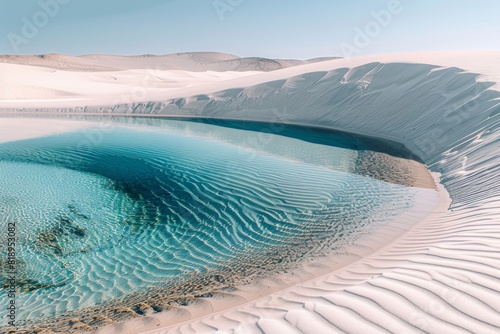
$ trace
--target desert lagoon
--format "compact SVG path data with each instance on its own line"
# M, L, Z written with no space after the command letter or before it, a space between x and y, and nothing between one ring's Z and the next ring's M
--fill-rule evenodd
M429 173L417 158L396 143L329 130L308 128L291 125L207 119L167 119L132 117L73 117L77 119L17 118L24 126L17 127L15 136L10 139L4 118L4 135L0 134L0 223L2 238L6 238L7 224L15 222L17 243L16 256L16 320L20 329L49 327L64 332L78 328L89 329L135 317L176 308L223 293L230 293L261 278L290 274L302 265L323 257L359 259L355 244L389 228L403 232L432 212L439 202ZM4 307L0 312L3 329L7 327L7 312ZM2 266L7 262L6 242L2 242ZM375 249L391 241L382 238L370 246ZM10 302L3 290L0 296L1 306ZM54 128L69 129L50 133Z

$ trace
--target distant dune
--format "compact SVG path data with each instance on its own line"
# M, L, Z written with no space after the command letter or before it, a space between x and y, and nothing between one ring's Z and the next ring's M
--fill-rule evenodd
M271 71L289 67L322 61L336 59L335 57L318 58L307 60L277 59L270 59L258 57L247 57L243 58L230 54L210 52L193 52L162 55L119 56L101 55L68 56L59 54L53 54L26 56L14 56L6 55L0 56L0 62L13 64L48 67L55 69L71 71L110 71L136 69L183 70L196 72L207 71Z

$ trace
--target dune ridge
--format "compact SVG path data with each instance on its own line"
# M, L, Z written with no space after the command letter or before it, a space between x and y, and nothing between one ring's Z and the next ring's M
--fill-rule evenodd
M48 67L53 69L73 71L114 71L136 69L181 70L194 72L215 71L221 72L230 71L269 71L311 63L328 60L336 59L336 57L317 58L306 60L284 59L272 59L260 57L241 57L229 54L213 52L185 52L164 55L113 56L109 55L93 55L71 56L59 54L52 54L25 56L0 55L0 63L7 63L23 65Z
M329 61L260 73L172 91L153 92L147 100L113 105L110 97L96 101L84 95L80 101L48 100L31 104L18 101L0 101L0 108L7 112L21 112L143 114L162 116L197 116L230 119L244 119L328 127L393 140L404 145L426 163L430 170L440 175L442 202L446 203L446 193L451 199L451 203L419 223L383 249L367 254L362 260L326 275L227 310L222 307L212 307L216 314L201 317L188 309L179 318L184 323L160 329L152 329L161 324L154 314L117 329L131 333L151 329L150 333L198 333L202 332L279 333L498 333L500 329L500 226L499 222L500 182L497 177L500 171L500 70L496 61L500 56L498 51L485 51L373 56Z

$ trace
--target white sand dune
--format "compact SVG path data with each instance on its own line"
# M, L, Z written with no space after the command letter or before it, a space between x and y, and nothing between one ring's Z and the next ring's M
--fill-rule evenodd
M272 59L257 57L248 57L242 58L235 55L211 52L194 52L163 55L121 56L101 55L70 56L58 54L52 54L33 56L18 56L0 55L0 63L8 63L24 65L48 67L54 69L74 71L111 71L135 69L178 70L183 70L195 72L214 71L270 71L305 64L334 59L334 57L309 59L310 60L276 59Z
M88 72L65 72L57 81L65 82L65 91L80 91L79 98L71 100L46 89L60 89L49 85L42 79L33 83L5 80L1 84L2 91L11 91L0 102L0 108L7 112L39 112L132 113L260 120L328 127L394 140L403 144L422 159L432 171L440 174L442 207L381 249L376 249L367 241L363 258L358 262L283 290L267 293L261 290L261 298L249 300L250 291L242 290L229 299L233 304L215 299L207 301L203 312L195 307L188 307L168 319L153 314L130 322L126 327L105 329L121 333L138 332L150 329L150 333L207 333L211 332L268 333L500 333L500 68L498 51L476 52L422 53L373 56L313 63L269 72L252 71L250 75L219 74L218 79L193 86L162 87L148 91L146 99L116 104L119 89L106 79L107 94L91 94L78 83ZM0 71L20 72L25 79L32 70L41 78L53 75L38 68L2 63ZM121 79L145 74L130 69L119 73ZM196 81L208 74L204 72L185 72L178 75L189 75ZM31 90L27 100L18 98L28 85ZM37 101L30 100L31 96L39 96ZM170 325L174 321L183 323Z
M2 87L0 94L0 102L14 106L20 100L24 100L23 104L36 105L43 105L50 101L57 101L63 105L78 102L83 103L90 99L109 101L110 97L117 99L123 96L127 99L141 98L148 94L162 94L169 91L225 80L261 73L256 71L234 72L216 72L212 71L200 72L193 72L173 70L145 70L101 71L97 72L89 71L78 72L74 71L64 71L41 67L7 64L0 63L0 68ZM73 82L79 84L67 84ZM140 91L137 87L141 87Z

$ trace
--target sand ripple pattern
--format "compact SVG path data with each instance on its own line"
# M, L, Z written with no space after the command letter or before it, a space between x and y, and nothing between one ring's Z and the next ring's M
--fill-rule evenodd
M35 249L27 242L25 253L38 253L38 259L32 262L43 261L63 266L65 278L58 284L47 282L24 286L25 292L19 296L19 325L47 327L63 332L75 330L74 319L79 317L81 326L93 327L147 313L149 309L156 312L191 303L194 298L208 297L271 273L288 270L309 259L328 254L347 254L346 247L411 207L416 199L434 190L405 187L350 173L358 158L357 151L338 148L337 154L346 156L335 169L264 153L221 141L200 137L120 128L104 136L102 144L91 147L81 147L82 132L3 144L0 150L1 161L28 166L48 166L100 177L98 186L89 190L116 214L104 224L99 215L101 208L85 208L76 200L67 206L71 214L62 219L55 213L53 219L63 220L60 234L65 235L74 230L89 234L103 228L103 240L91 244L83 251L74 253L70 243L60 242L59 235L51 229L50 236L36 228L26 230L26 239L45 242L45 248ZM86 178L75 175L67 187L75 183L88 182ZM383 209L389 203L391 210Z

